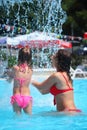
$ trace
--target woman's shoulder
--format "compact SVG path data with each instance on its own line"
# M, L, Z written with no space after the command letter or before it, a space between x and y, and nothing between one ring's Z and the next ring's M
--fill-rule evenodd
M55 72L50 76L56 80L60 80L62 77L61 73L59 72Z
M55 72L51 75L56 76L60 76L62 74L59 72Z
M52 73L50 77L55 78L53 79L58 78L58 72L54 72L53 75Z

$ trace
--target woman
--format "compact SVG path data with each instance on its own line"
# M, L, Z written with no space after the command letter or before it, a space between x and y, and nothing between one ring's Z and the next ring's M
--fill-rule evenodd
M14 80L13 92L13 96L11 98L11 103L13 106L14 113L15 112L18 114L20 114L22 109L23 109L25 113L30 114L32 113L32 97L30 95L30 91L29 86L31 79L32 75L32 71L31 64L32 56L30 48L27 46L19 50L18 61L18 65L13 66L12 70L7 72L9 77L10 78Z
M54 95L54 103L56 106L57 111L62 112L62 111L71 112L81 112L81 110L77 109L74 102L74 97L73 92L72 81L70 76L70 72L71 58L71 53L69 51L62 49L60 49L56 54L52 56L53 64L55 67L57 71L58 72L55 72L49 77L44 81L40 83L36 81L33 80L32 83L42 94L52 93L50 94Z

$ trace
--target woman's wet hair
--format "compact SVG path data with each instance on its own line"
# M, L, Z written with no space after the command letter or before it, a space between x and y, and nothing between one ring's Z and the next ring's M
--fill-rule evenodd
M59 71L64 72L64 71L68 73L66 74L70 77L68 78L71 79L70 74L71 58L71 53L68 51L64 49L60 49L60 51L59 49L55 56L56 64L56 66L58 70L56 71Z
M18 60L19 65L20 64L26 63L30 66L32 66L32 53L30 48L29 47L25 47L23 49L22 47L19 51ZM26 48L26 52L25 50Z

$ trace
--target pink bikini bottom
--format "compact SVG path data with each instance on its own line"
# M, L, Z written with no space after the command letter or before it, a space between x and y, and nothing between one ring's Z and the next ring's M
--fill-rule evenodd
M31 101L32 103L32 97L30 96L17 95L13 95L11 98L11 104L14 104L16 102L17 103L19 107L23 108L27 107L27 106Z

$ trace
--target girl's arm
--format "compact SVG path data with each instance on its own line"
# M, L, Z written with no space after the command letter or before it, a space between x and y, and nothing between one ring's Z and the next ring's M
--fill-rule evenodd
M9 69L7 72L7 74L10 78L14 78L14 68L11 68L13 69Z
M14 68L10 69L7 71L8 78L7 79L8 82L11 82L14 77L14 71L15 73Z

